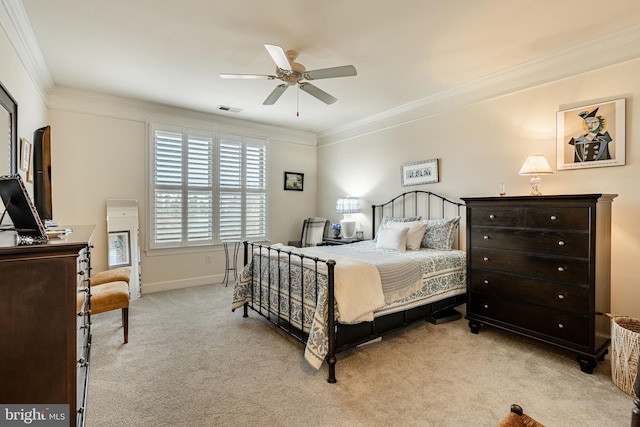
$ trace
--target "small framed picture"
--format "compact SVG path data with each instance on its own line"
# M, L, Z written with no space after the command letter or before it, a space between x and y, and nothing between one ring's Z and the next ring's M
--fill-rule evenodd
M356 239L358 240L362 240L364 239L364 235L363 231L356 231Z
M303 191L304 181L304 174L296 172L284 172L284 190Z
M131 266L130 230L126 230L124 231L119 231L109 232L108 240L109 248L109 253L108 258L109 264L109 268Z
M405 164L401 166L401 185L403 186L435 183L439 182L438 159L427 160Z
M32 144L26 139L21 137L20 144L21 144L20 149L20 169L24 171L29 171L31 163L31 150Z

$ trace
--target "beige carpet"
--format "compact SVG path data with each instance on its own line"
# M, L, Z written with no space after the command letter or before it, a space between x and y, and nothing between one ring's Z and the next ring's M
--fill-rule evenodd
M303 347L253 312L247 320L240 311L230 312L232 286L212 285L145 295L131 303L129 344L123 345L119 311L93 316L93 341L89 387L88 426L371 426L495 426L507 413L511 403L519 403L528 414L548 427L587 426L629 426L633 399L619 390L611 380L609 356L590 376L581 372L573 354L492 328L483 328L479 335L471 334L464 319L439 325L422 322L373 344L338 355L337 384L326 383L326 364L319 372L310 368L303 359Z

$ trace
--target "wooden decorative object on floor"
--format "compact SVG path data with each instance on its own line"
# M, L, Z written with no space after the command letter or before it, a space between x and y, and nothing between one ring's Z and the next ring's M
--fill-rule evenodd
M511 411L496 427L544 427L544 426L524 413L522 407L516 404L511 404Z

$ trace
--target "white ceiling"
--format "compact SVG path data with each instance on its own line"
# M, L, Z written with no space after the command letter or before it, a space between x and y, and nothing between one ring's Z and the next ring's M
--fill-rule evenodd
M530 62L553 56L572 48L640 24L640 0L395 0L327 0L320 2L285 0L270 2L262 0L21 0L55 86L94 91L317 133L345 126L462 86ZM264 47L265 42L300 52L297 60L309 70L352 64L358 70L358 76L314 81L316 86L339 99L336 103L327 106L306 93L290 88L272 107L261 104L279 82L264 80L228 80L219 78L219 73L273 74L275 65ZM217 110L219 105L240 108L240 113L223 113Z

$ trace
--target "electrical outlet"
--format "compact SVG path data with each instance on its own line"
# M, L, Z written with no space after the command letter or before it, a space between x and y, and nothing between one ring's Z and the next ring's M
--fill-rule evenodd
M205 263L211 263L211 255L209 254L205 254Z

